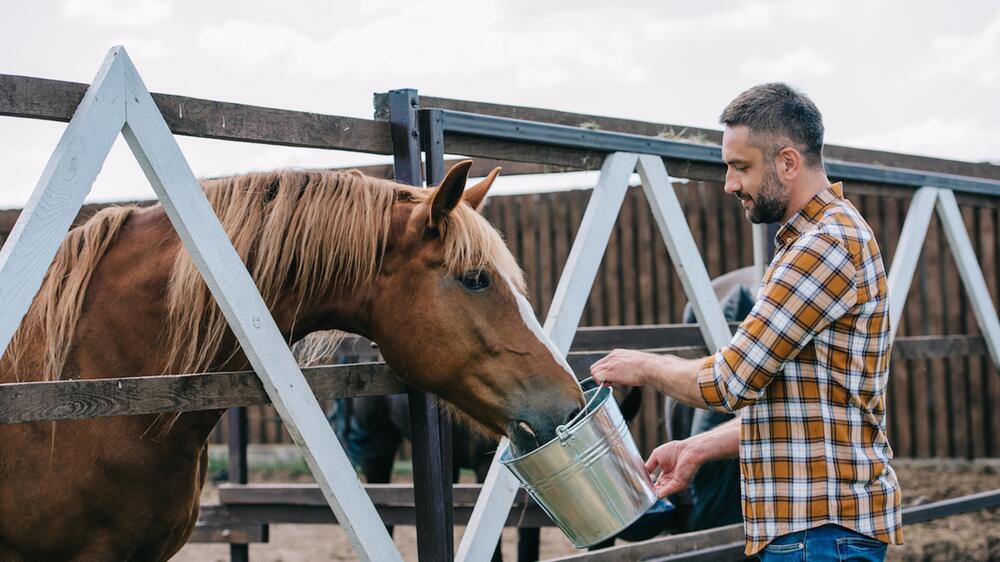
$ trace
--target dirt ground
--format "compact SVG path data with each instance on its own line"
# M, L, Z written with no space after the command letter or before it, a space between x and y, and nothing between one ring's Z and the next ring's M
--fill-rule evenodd
M889 549L888 560L930 562L973 561L1000 561L1000 507L905 527L905 545ZM1000 488L1000 462L920 461L900 461L894 463L903 489L905 505L914 505ZM345 535L339 527L324 525L276 525L271 528L270 543L250 546L250 558L256 562L304 562L340 560L355 560ZM189 544L172 559L177 562L228 561L228 545ZM542 529L541 560L577 552L557 528ZM414 527L396 527L395 541L407 561L416 561L416 537ZM503 536L504 560L516 560L516 534L513 529L505 529ZM203 502L215 501L215 488L207 489ZM465 528L459 527L456 532L456 545Z

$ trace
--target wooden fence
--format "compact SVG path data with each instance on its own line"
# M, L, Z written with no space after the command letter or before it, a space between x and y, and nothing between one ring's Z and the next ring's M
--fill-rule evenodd
M939 358L894 358L888 398L889 434L897 455L911 457L1000 457L1000 378L985 353L983 342L972 336L937 341ZM686 299L640 188L630 189L585 311L582 326L614 326L680 323ZM544 318L591 191L576 190L489 198L484 214L502 233L527 274L530 299L538 315ZM898 336L977 335L979 330L965 297L954 263L935 218L930 230ZM725 195L720 182L692 181L675 186L711 277L753 264L750 227L736 198ZM881 186L847 184L845 193L871 224L880 243L887 268L893 256L912 191ZM1000 201L989 197L959 196L964 217L994 299L1000 284ZM649 450L664 439L662 397L645 388L641 415L633 430L642 448ZM251 443L291 443L279 419L269 405L249 409ZM5 237L17 211L0 212L0 237ZM226 428L223 422L212 439L224 443ZM93 213L94 205L81 214Z
M897 455L917 457L994 457L1000 455L1000 380L979 339L966 337L942 341L937 355L953 355L930 359L894 358L888 398L888 433ZM640 189L630 190L585 311L583 326L679 323L686 298L671 264ZM589 194L588 190L493 198L484 213L504 233L511 248L526 271L534 310L544 317ZM980 335L940 227L934 218L897 336ZM753 263L750 227L736 198L724 194L721 183L694 181L676 188L711 277ZM878 186L846 185L846 195L870 222L881 246L886 267L891 263L912 191ZM996 301L1000 284L1000 201L989 197L963 196L957 197L992 295ZM650 390L644 400L643 422L638 436L645 447L662 440L662 401ZM655 417L647 409L657 408Z
M888 432L897 456L978 458L1000 456L1000 379L980 339L955 338L936 354L953 357L893 359L888 398ZM583 326L611 326L679 323L687 300L640 190L633 187L627 197L585 311ZM540 318L546 313L590 193L582 190L491 198L483 213L502 233L524 269L529 283L530 300ZM980 334L936 217L930 229L898 336L975 335ZM724 195L720 183L695 181L676 188L711 277L753 263L750 227L736 198ZM891 262L912 192L904 189L847 185L846 194L872 225L883 252L886 268ZM959 201L992 295L996 298L1000 284L1000 202L987 197L959 196ZM655 391L644 389L642 417L634 432L646 451L664 440L662 399ZM261 442L291 442L280 429L280 419L262 411L251 416L254 435Z
M932 222L898 336L955 335L949 338L931 338L915 358L895 353L889 391L889 433L897 455L921 457L1000 457L1000 378L987 356L936 218ZM626 200L583 318L584 326L611 326L678 322L686 299L639 189L632 189ZM263 108L159 94L153 96L175 134L319 148L390 154L389 123ZM526 272L533 304L540 315L546 311L590 193L584 190L491 198L484 213L504 234ZM711 276L752 264L750 230L735 199L722 194L722 166L667 158L669 172L691 180L675 186ZM589 127L644 135L677 137L719 143L720 132L565 112L420 96L420 107L432 107L569 125L587 123ZM446 152L503 158L506 173L531 173L599 168L603 155L586 151L524 145L452 135L446 139ZM87 85L0 74L0 114L63 121L69 120ZM850 182L845 191L871 223L882 246L884 263L890 264L913 190ZM1000 198L961 195L957 197L994 301L1000 293ZM827 158L1000 180L1000 166L839 147L826 146ZM645 449L662 440L662 404L656 393L646 391L642 420L635 431ZM251 442L290 442L277 417L264 407L251 410ZM0 242L11 229L18 211L0 211ZM386 97L376 95L376 119L386 119ZM479 157L476 169L495 163ZM222 443L225 425L221 425L215 440ZM82 214L92 213L96 206L86 206Z

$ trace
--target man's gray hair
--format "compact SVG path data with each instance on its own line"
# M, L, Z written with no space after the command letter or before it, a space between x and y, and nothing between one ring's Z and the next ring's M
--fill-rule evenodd
M752 87L739 95L726 107L720 117L720 124L730 127L743 125L749 129L751 137L767 142L769 146L764 147L766 156L773 158L781 147L779 143L782 137L795 143L795 148L803 154L807 166L821 167L824 129L821 113L813 102L806 95L784 83L769 83Z

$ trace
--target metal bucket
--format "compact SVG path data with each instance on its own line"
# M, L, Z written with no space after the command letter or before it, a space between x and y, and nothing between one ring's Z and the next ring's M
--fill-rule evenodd
M529 493L578 549L588 547L615 535L634 522L656 502L657 497L641 456L615 400L610 386L600 386L585 392L587 407L568 424L557 428L558 437L525 455L515 458L509 444L500 453L500 461L518 478Z

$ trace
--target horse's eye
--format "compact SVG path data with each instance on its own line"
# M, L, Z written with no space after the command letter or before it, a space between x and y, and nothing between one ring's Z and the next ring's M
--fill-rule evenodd
M490 279L487 273L481 270L467 272L461 277L459 279L462 285L467 289L471 291L480 291L489 287L490 283Z

